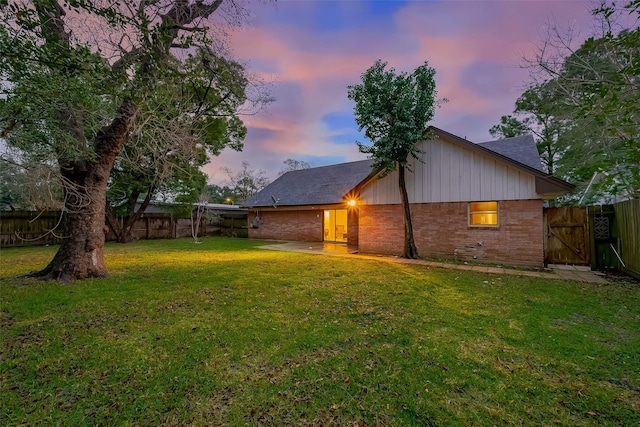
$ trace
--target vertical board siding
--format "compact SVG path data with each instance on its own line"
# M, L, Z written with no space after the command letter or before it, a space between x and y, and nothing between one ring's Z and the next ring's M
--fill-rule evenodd
M410 203L505 200L534 199L540 198L535 191L535 177L493 159L474 152L456 144L439 139L437 140L421 142L418 147L424 152L418 155L423 161L410 160L410 165L413 172L407 172L407 189ZM381 179L374 179L361 190L361 199L363 203L372 205L401 203L397 185L399 172L395 171Z
M460 178L460 182L472 182L471 177L471 171L474 159L473 154L468 150L463 150L462 162L461 169ZM471 200L471 195L473 194L471 185L460 186L460 195L462 199L467 200Z

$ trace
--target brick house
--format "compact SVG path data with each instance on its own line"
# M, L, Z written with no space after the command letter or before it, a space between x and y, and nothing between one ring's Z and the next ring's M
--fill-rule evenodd
M411 208L415 241L421 257L466 260L533 266L543 266L543 201L568 193L572 185L543 172L535 143L530 135L476 144L432 126L432 139L419 142L419 161L412 160L406 179ZM362 253L402 254L404 235L397 172L381 177L382 171L371 170L372 160L288 172L243 204L249 211L249 238L339 242L347 243Z

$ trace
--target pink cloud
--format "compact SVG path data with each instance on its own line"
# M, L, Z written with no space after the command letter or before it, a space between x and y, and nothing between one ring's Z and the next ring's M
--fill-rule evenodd
M260 12L256 25L235 32L231 40L237 56L247 61L249 67L266 81L275 81L273 92L277 99L267 112L246 118L250 129L243 153L223 152L219 160L226 164L240 163L244 159L274 175L287 157L342 156L349 160L363 158L354 145L335 144L334 137L355 132L356 127L328 127L323 118L330 113L351 113L352 105L346 97L347 85L358 83L360 74L380 57L398 70L410 71L427 60L435 69L439 96L451 100L436 112L436 126L456 126L446 130L468 136L473 140L488 140L488 127L496 123L501 115L510 113L527 77L527 72L517 66L522 55L530 55L545 25L553 17L561 26L573 22L584 29L588 29L590 3L577 1L530 1L518 2L484 1L457 1L453 2L409 2L394 15L378 17L370 25L360 19L370 5L360 2L281 2L275 11ZM314 29L316 15L327 7L335 8L336 18L347 24L324 32Z

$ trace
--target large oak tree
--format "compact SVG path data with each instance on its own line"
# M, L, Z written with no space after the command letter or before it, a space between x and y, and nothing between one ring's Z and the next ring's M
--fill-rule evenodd
M130 141L131 132L157 88L176 84L193 70L184 65L197 54L205 67L223 57L222 28L240 21L242 10L236 2L219 0L153 0L97 1L73 0L62 2L55 0L34 0L29 2L9 1L0 12L0 83L3 95L0 101L0 128L6 143L44 161L55 161L59 170L64 196L64 240L52 261L43 270L30 274L36 278L68 280L106 276L103 254L105 235L105 205L110 173L123 146ZM206 134L207 130L184 120L194 134Z

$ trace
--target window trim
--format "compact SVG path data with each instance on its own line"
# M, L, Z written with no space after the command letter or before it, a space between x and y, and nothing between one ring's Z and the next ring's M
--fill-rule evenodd
M499 228L500 224L500 215L499 213L500 209L500 205L499 201L495 200L491 200L487 201L474 201L468 202L468 213L467 217L468 221L468 227L475 228ZM472 214L487 213L495 213L496 217L496 224L472 224ZM475 203L496 203L496 210L486 211L472 211L471 206Z

